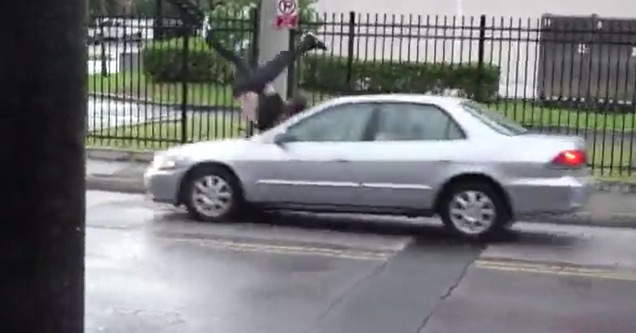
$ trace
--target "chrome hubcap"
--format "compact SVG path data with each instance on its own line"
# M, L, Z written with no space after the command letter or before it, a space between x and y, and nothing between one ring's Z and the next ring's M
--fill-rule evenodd
M491 199L484 193L477 191L466 191L456 194L452 199L449 206L449 211L450 219L456 229L463 233L470 235L477 235L485 232L489 230L495 222L496 216L495 206Z
M232 204L232 190L230 185L221 177L210 175L201 178L194 182L193 191L192 195L194 208L201 214L207 217L216 218L228 212Z

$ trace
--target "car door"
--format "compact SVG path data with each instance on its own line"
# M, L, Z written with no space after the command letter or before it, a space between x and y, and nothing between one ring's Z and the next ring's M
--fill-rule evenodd
M466 144L465 136L460 127L447 112L435 105L411 103L392 102L380 104L373 132L373 141L366 150L359 150L351 165L352 172L356 173L361 184L361 193L360 202L367 206L392 208L425 209L430 208L434 199L434 189L446 176L462 145Z
M334 106L301 120L288 128L286 133L293 137L293 141L278 145L271 143L267 150L272 153L268 158L267 167L263 169L257 182L258 191L265 202L284 204L321 205L355 205L359 198L360 183L350 167L351 155L368 135L369 122L373 112L373 104L355 103Z

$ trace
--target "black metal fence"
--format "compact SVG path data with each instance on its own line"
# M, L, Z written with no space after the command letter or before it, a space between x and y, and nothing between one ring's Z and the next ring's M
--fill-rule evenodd
M488 104L512 119L536 131L585 136L591 153L590 165L600 173L613 176L631 174L636 123L634 108L636 80L636 20L618 20L593 17L564 17L548 16L537 19L519 19L486 17L406 16L345 13L317 15L314 19L301 22L301 31L314 30L330 46L330 52L307 55L289 70L289 76L295 88L287 93L309 94L315 102L337 95L388 92L434 93L467 96ZM185 30L179 19L164 19L159 23L154 19L117 17L108 19L95 18L93 27L89 27L89 80L90 102L88 119L90 144L153 149L180 143L245 135L247 124L241 117L228 85L231 80L231 68L203 44L199 31ZM244 54L257 55L258 16L255 10L247 12L217 12L212 20L218 37L228 46ZM300 33L292 32L292 46Z

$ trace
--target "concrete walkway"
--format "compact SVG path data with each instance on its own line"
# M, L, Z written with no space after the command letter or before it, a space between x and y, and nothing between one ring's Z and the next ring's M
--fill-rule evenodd
M151 161L153 155L147 154L130 154L118 151L106 151L92 150L88 152L87 167L87 189L131 193L144 193L143 172ZM610 186L604 184L594 193L586 210L575 214L522 217L524 221L537 221L561 224L592 225L622 227L636 227L636 193L626 192L619 186Z

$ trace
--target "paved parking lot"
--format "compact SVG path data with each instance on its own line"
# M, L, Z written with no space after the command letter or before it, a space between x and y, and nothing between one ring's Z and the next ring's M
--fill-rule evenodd
M181 211L145 202L143 196L91 191L87 193L87 299L86 318L87 332L383 332L636 332L636 307L632 306L636 295L636 230L558 226L524 223L504 239L488 246L458 242L445 235L435 221L329 215L318 217L296 214L250 224L204 224L189 222Z

